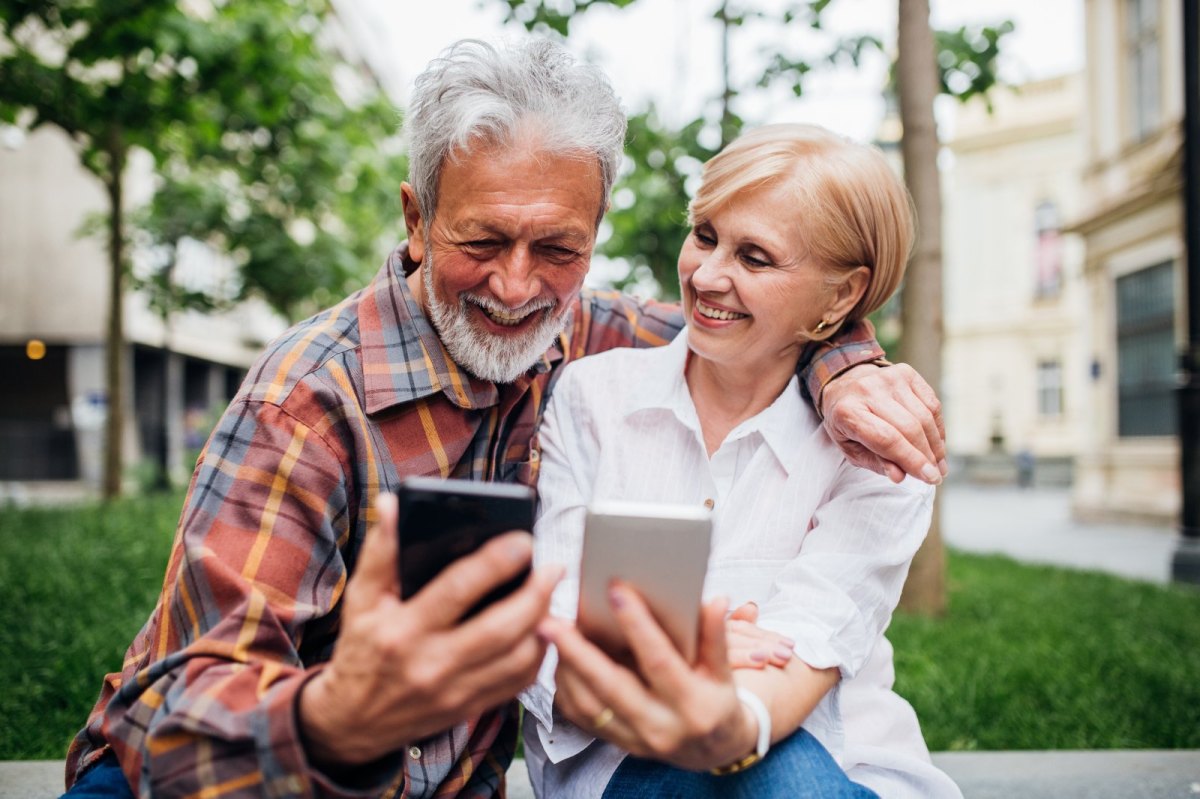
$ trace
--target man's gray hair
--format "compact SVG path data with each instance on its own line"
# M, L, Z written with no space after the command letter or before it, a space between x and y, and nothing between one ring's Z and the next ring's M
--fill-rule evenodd
M595 66L580 63L563 47L545 39L529 38L499 47L477 40L464 40L451 45L417 77L405 125L409 140L409 178L426 224L431 221L438 205L439 179L443 164L478 140L488 144L511 145L522 132L536 131L540 148L556 154L580 154L597 159L602 178L598 225L622 159L627 120L613 89L604 74Z

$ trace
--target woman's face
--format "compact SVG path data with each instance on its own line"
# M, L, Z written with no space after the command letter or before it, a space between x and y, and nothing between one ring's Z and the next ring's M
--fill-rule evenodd
M740 194L709 219L698 220L681 251L678 264L682 300L688 325L690 348L699 356L713 362L757 369L785 358L793 368L808 335L823 318L841 319L827 316L834 307L839 293L830 283L827 270L807 256L809 250L795 212L796 200L784 187L772 186Z

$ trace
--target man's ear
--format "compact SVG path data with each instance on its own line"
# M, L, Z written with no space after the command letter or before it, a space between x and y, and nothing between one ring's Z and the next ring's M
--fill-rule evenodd
M413 188L408 182L402 182L401 187L401 199L409 247L409 257L415 262L419 263L423 261L425 245L423 219L420 207Z
M827 315L832 319L841 320L851 312L863 297L869 285L871 277L871 270L865 266L860 266L845 275L834 290L835 300Z

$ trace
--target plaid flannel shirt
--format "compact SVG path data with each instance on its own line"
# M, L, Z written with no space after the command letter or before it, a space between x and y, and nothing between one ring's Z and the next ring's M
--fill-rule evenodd
M387 757L347 786L309 764L297 722L296 703L301 686L331 655L339 628L340 602L380 491L390 490L405 476L424 475L535 484L538 458L535 433L559 367L579 356L622 346L658 346L672 339L683 323L677 306L636 302L615 292L582 291L563 335L527 374L508 386L477 380L453 363L408 288L403 276L415 267L401 244L367 288L284 333L259 360L209 439L192 478L159 602L125 656L122 670L106 676L100 699L68 752L67 784L111 748L139 796L317 796L500 797L517 738L515 701ZM868 323L846 329L806 372L807 390L815 397L827 381L850 366L882 356Z

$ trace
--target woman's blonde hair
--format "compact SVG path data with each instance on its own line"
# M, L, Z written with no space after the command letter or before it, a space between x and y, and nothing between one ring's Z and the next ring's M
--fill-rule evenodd
M852 141L815 125L777 124L760 127L740 136L704 165L701 187L689 207L689 220L693 225L710 218L744 192L780 185L788 187L795 196L794 218L809 246L805 254L837 275L864 265L871 271L870 280L862 298L843 320L857 321L882 306L896 290L904 273L914 237L914 216L908 192L879 149Z

